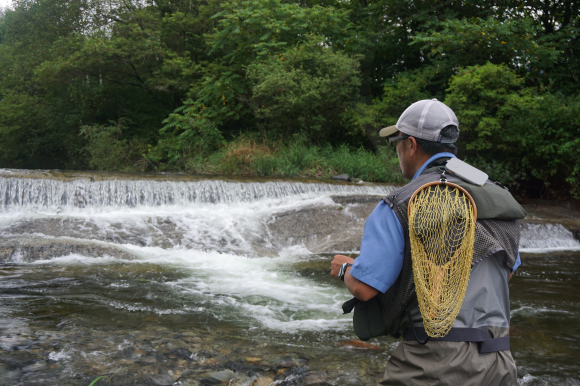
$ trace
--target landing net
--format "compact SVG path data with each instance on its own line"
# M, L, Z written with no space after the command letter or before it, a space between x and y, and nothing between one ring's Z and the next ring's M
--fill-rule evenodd
M409 233L411 244L412 263L417 296L426 332L431 337L443 337L449 332L460 310L468 284L472 262L477 214L475 204L469 193L459 186L451 183L434 182L420 187L411 198L409 205Z

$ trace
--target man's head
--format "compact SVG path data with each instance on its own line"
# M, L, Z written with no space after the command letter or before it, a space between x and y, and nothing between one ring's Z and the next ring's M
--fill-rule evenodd
M411 179L415 173L432 155L442 152L457 153L457 148L454 144L459 136L458 121L453 111L448 107L435 99L431 100L421 100L408 107L399 118L396 125L383 128L379 134L384 137L389 137L389 141L396 149L402 171L405 178Z

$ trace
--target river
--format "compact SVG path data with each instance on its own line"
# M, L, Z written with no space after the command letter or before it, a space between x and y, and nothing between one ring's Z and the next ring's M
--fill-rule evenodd
M248 385L373 385L380 379L388 356L399 342L385 336L363 347L353 340L350 315L341 315L341 304L350 298L347 290L327 274L334 252L357 254L365 218L380 199L395 188L389 185L337 183L304 180L238 179L197 177L165 174L64 173L53 171L0 170L0 385L87 385L98 376L107 376L113 385L206 385L213 384ZM580 331L577 326L580 314L580 243L569 229L578 219L568 213L562 221L545 218L543 208L523 222L520 249L523 263L510 283L512 319L512 353L517 362L519 385L580 385Z

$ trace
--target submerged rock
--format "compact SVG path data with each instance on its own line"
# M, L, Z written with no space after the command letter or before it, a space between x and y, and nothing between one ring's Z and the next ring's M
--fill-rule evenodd
M200 386L201 384L198 380L192 379L182 379L180 380L179 381L179 386Z
M154 385L163 386L169 386L173 385L175 381L173 377L168 374L159 374L155 375L150 375L149 379Z
M378 196L371 196L353 195L351 196L331 196L336 205L315 205L274 215L266 222L273 244L280 247L286 247L296 245L303 245L310 251L314 253L324 253L342 251L354 251L359 249L365 221L382 197Z
M350 177L346 174L339 174L341 175L337 175L331 178L338 180L349 182L351 181Z
M254 381L253 386L266 386L271 385L274 381L274 379L270 377L266 376L262 376L262 377L257 378L255 382Z
M243 374L241 375L237 375L229 381L229 382L228 386L253 386L255 379L256 381L256 376L252 377Z
M342 375L344 376L340 376L336 381L337 386L338 385L345 386L358 386L364 384L364 382L359 378L353 375Z
M189 361L193 361L192 357L192 353L186 349L181 348L174 351L174 354L180 357Z
M72 254L77 254L89 257L99 257L108 256L119 259L128 260L132 260L136 257L130 253L118 248L111 246L103 245L89 241L78 241L37 238L20 238L16 239L5 239L0 241L0 263L28 263L39 260L48 260L55 257L66 256Z
M208 374L202 379L202 383L205 384L211 384L209 385L227 383L236 375L233 371L229 370L223 370L221 371L213 372Z
M329 385L329 383L327 383L327 378L326 374L322 373L314 372L309 372L303 379L303 385L314 386L318 386Z

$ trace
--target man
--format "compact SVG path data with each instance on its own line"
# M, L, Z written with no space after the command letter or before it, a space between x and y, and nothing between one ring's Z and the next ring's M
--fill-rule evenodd
M416 102L404 111L396 125L381 129L380 135L387 138L396 150L403 176L411 182L383 199L369 217L365 225L359 256L356 260L337 254L331 264L331 275L344 281L353 296L363 302L376 298L381 306L383 335L404 336L403 340L389 359L381 385L517 385L517 373L515 363L509 350L509 297L508 282L513 272L521 264L518 250L519 238L519 226L516 220L525 217L525 213L507 190L488 180L483 186L476 186L448 174L449 180L465 188L474 198L477 208L477 218L472 268L463 302L451 329L446 337L429 339L426 335L414 288L407 209L411 195L423 184L440 180L448 160L456 157L457 149L454 144L459 135L458 122L453 110L434 99Z

